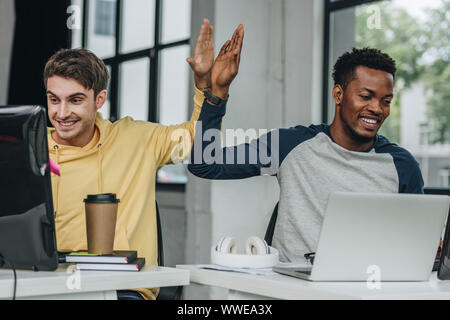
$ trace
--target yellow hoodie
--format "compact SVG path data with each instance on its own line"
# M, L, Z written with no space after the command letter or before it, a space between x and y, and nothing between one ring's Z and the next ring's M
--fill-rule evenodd
M85 147L78 147L59 145L52 139L51 133L54 129L50 130L48 137L50 157L61 166L61 177L52 174L52 186L55 215L56 237L58 250L65 251L87 250L87 242L84 205L83 200L88 194L115 193L120 200L118 211L114 246L114 250L137 250L139 257L145 257L147 265L157 265L157 235L155 205L155 182L157 170L166 164L174 162L172 154L177 153L182 157L187 156L190 151L194 135L195 122L199 116L204 99L203 91L196 89L193 114L189 122L174 126L166 126L144 121L135 121L129 116L113 123L103 119L97 112L95 136ZM146 299L155 299L158 289L139 289ZM176 149L181 145L185 146L180 150Z

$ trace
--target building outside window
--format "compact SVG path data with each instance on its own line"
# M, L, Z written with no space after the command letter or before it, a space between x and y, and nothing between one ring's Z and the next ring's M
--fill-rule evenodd
M95 25L95 34L99 35L110 36L114 36L115 9L115 4L113 1L103 0L97 0L95 3L96 7L95 10L96 14Z
M72 0L72 4L80 9L83 19L80 30L72 30L72 48L83 47L92 51L104 61L110 72L111 77L108 93L108 100L100 111L103 117L113 121L129 115L136 120L156 122L166 125L179 124L189 119L189 105L194 93L189 91L189 81L191 74L186 59L190 54L191 0ZM184 185L187 181L187 172L184 164L164 166L158 173L157 183Z
M332 80L332 67L339 56L353 47L361 48L366 47L376 48L387 53L397 61L397 68L393 101L390 115L383 125L379 133L410 151L420 164L425 185L431 187L449 187L448 169L450 165L450 93L450 40L448 30L450 30L450 0L431 0L427 1L411 0L375 1L348 0L334 1L326 0L325 29L324 88L324 102L323 113L325 122L331 122L334 116L335 105L330 92L334 84Z

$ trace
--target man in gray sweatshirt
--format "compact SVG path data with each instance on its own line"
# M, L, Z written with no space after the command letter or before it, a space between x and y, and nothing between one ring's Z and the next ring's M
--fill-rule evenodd
M396 70L395 61L386 54L376 49L355 49L344 54L335 63L333 76L334 80L333 95L336 106L335 117L331 125L298 126L290 128L274 130L247 144L226 148L216 147L212 148L210 144L220 144L219 138L212 142L203 138L210 130L220 130L222 119L226 110L226 100L209 99L205 102L198 121L189 171L199 177L210 179L240 179L265 174L276 175L280 186L280 196L277 222L274 233L273 244L280 252L280 260L287 262L301 262L305 253L316 251L321 228L329 195L333 192L423 193L423 179L417 162L410 153L377 133L385 119L389 116ZM227 88L219 90L224 98L228 91L229 83Z

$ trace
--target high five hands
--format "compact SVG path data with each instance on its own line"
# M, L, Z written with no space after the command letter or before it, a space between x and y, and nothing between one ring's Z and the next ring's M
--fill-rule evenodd
M194 58L188 58L187 61L194 73L195 84L198 89L203 90L211 87L211 69L213 65L214 61L213 27L210 24L208 19L204 19L200 31L194 50Z
M224 99L228 98L228 93L231 83L238 73L244 35L244 28L241 23L234 32L231 40L227 40L222 47L215 61L214 60L213 28L209 23L208 19L204 19L194 51L194 57L186 59L194 72L194 75L196 87L202 90L208 88L214 96Z

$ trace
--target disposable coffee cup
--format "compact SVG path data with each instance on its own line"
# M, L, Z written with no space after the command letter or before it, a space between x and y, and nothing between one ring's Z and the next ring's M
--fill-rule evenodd
M84 199L85 205L88 252L91 254L113 254L113 249L118 205L120 200L116 198L116 194L110 194L88 195L86 199Z

